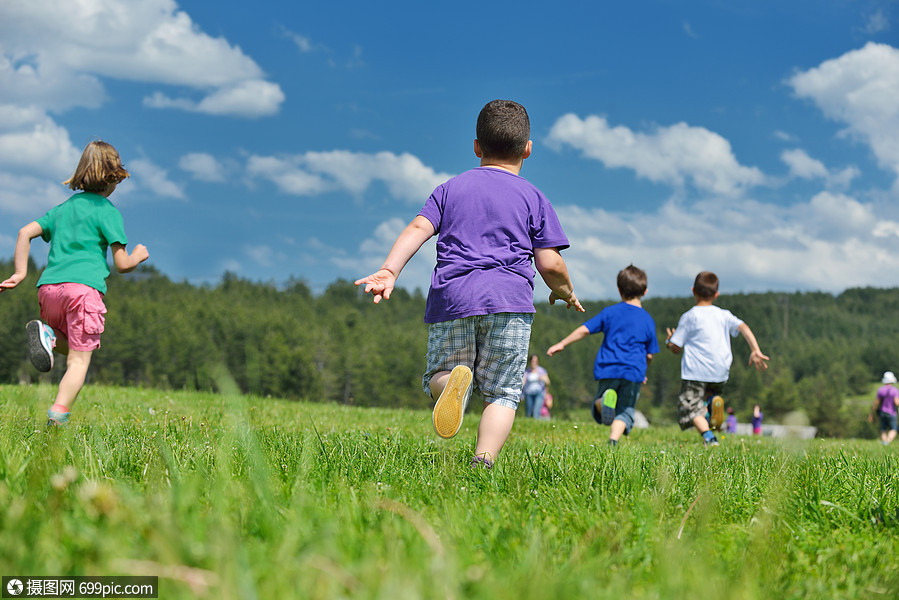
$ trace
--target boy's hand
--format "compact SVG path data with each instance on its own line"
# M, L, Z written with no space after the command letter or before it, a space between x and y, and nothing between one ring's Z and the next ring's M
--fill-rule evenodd
M566 308L570 308L574 307L578 312L585 312L585 310L573 292L566 298L560 296L555 292L551 292L549 299L549 304L554 305L556 300L561 300L566 302L567 306Z
M547 350L547 354L548 356L552 356L556 353L561 352L565 347L566 346L560 343L557 343L552 346Z
M667 338L670 339L674 334L676 330L676 328L666 328Z
M0 283L0 293L7 289L12 289L16 287L20 282L24 280L25 276L24 274L14 274L4 281Z
M379 271L359 280L355 281L355 285L365 284L364 293L372 293L374 303L378 303L383 299L389 299L396 282L396 277L392 272L387 269L380 269Z
M765 370L769 367L765 361L770 360L768 356L764 355L760 350L756 351L752 351L749 360L749 364L755 366L756 369L760 371Z

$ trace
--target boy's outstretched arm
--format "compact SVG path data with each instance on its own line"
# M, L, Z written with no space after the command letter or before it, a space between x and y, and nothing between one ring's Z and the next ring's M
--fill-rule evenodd
M129 256L125 246L120 243L113 243L111 246L114 264L118 273L127 273L132 271L142 262L149 258L149 253L145 246L141 244L136 245Z
M535 266L546 284L552 291L549 297L550 304L554 304L556 300L561 300L566 302L568 308L574 307L578 312L586 312L575 295L566 264L557 248L534 248L534 254Z
M380 269L376 272L368 276L355 281L355 285L365 284L364 293L372 293L374 303L379 303L381 299L388 299L402 270L410 259L435 232L434 226L427 218L417 215L404 230L397 239Z
M750 348L751 352L749 360L749 364L753 365L758 370L765 370L769 367L765 361L770 360L768 356L764 355L761 351L758 343L754 335L749 326L743 323L738 328L740 332L746 340Z
M43 228L35 221L30 223L22 228L18 234L14 257L14 266L15 270L14 274L4 281L0 283L0 293L7 289L14 289L27 275L28 261L31 240L43 234Z
M666 328L667 338L665 344L667 348L675 354L681 354L682 348L670 342L671 337L673 336L676 330L671 328Z
M568 345L578 341L588 336L590 333L587 327L583 325L581 325L573 331L564 339L550 347L547 351L547 356L552 356L556 353L560 352Z

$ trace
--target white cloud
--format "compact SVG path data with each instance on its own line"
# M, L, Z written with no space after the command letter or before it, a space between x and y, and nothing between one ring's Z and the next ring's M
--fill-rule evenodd
M126 167L135 177L141 185L154 194L160 196L178 199L186 199L186 196L181 186L171 181L169 178L167 170L157 165L150 160L145 158L138 158L130 161Z
M0 164L6 169L13 169L20 173L22 168L29 172L46 176L67 178L74 170L81 153L73 146L69 138L68 132L40 110L30 107L26 108L0 104Z
M424 164L416 157L407 153L398 155L390 152L382 152L371 154L337 150L328 152L308 152L304 154L285 157L250 156L247 166L248 174L273 181L283 192L295 195L314 195L330 191L341 190L360 195L376 181L384 182L393 197L422 203L436 186L450 178L450 174L437 172Z
M860 49L848 52L838 58L826 61L817 67L794 75L788 82L798 96L812 100L827 117L847 125L843 133L869 145L881 167L899 176L899 103L895 102L899 95L899 49L883 44L869 43Z
M787 208L745 200L738 204L710 201L688 208L671 201L654 213L612 213L599 209L560 206L557 210L572 246L563 252L577 290L585 297L616 298L615 273L631 262L647 271L650 291L657 295L688 295L693 278L702 270L712 270L722 278L722 291L765 291L771 289L840 291L848 287L869 285L874 280L880 285L899 285L899 273L892 277L894 258L891 248L899 242L899 221L879 218L871 207L843 194L821 192L807 202Z
M809 156L804 150L797 149L783 151L780 158L789 166L791 176L806 179L823 179L829 187L847 187L853 179L860 175L858 168L851 166L847 167L840 171L830 172L822 162Z
M125 3L114 0L4 0L0 9L0 102L31 103L41 108L57 110L74 106L96 108L106 99L101 77L185 87L208 95L201 100L169 99L168 95L157 91L146 99L147 106L185 109L211 113L254 117L275 113L285 97L276 83L267 82L260 67L238 47L221 38L214 38L201 31L173 0L136 0Z
M868 17L863 30L865 34L872 35L877 34L890 29L890 25L889 18L884 14L883 10L879 9Z
M640 176L655 182L682 187L689 181L701 191L730 196L738 194L749 187L765 183L765 177L758 168L741 166L733 154L730 143L718 134L701 127L694 127L682 122L666 127L659 127L649 133L635 132L624 126L610 127L606 119L597 115L582 119L571 113L559 118L551 129L547 141L550 146L557 149L567 145L579 150L585 157L598 160L610 168L623 167L632 169Z
M223 165L211 155L206 153L192 153L182 156L179 162L180 168L191 173L196 180L208 182L221 182L225 181L225 171Z

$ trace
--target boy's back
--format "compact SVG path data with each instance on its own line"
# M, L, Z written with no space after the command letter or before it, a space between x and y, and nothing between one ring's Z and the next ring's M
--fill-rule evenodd
M683 357L681 367L682 379L694 381L713 382L727 381L733 357L729 338L739 335L739 327L743 322L729 311L713 305L695 306L682 315L675 332L670 341L675 345L683 348Z
M549 202L535 186L520 176L498 168L478 167L451 179L437 188L427 201L419 214L429 220L437 233L437 262L433 273L424 322L433 323L471 316L506 312L533 313L533 284L534 270L531 263L535 248L567 248L569 243Z
M659 352L654 321L646 310L641 307L622 302L605 308L598 314L584 323L590 334L604 332L604 337L594 363L594 376L595 380L610 379L623 379L635 382L642 382L646 376L647 364L647 356Z

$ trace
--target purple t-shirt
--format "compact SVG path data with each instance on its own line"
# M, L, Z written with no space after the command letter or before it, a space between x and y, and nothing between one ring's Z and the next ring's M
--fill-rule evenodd
M509 312L534 313L533 298L534 270L532 260L535 248L567 248L569 244L551 204L539 190L525 179L504 170L490 167L479 167L460 174L437 187L428 199L419 214L431 222L437 233L437 261L432 276L424 319L426 323L442 322L471 316Z
M878 389L877 397L880 402L880 411L890 415L897 415L897 400L899 400L899 389L889 384L887 384Z

